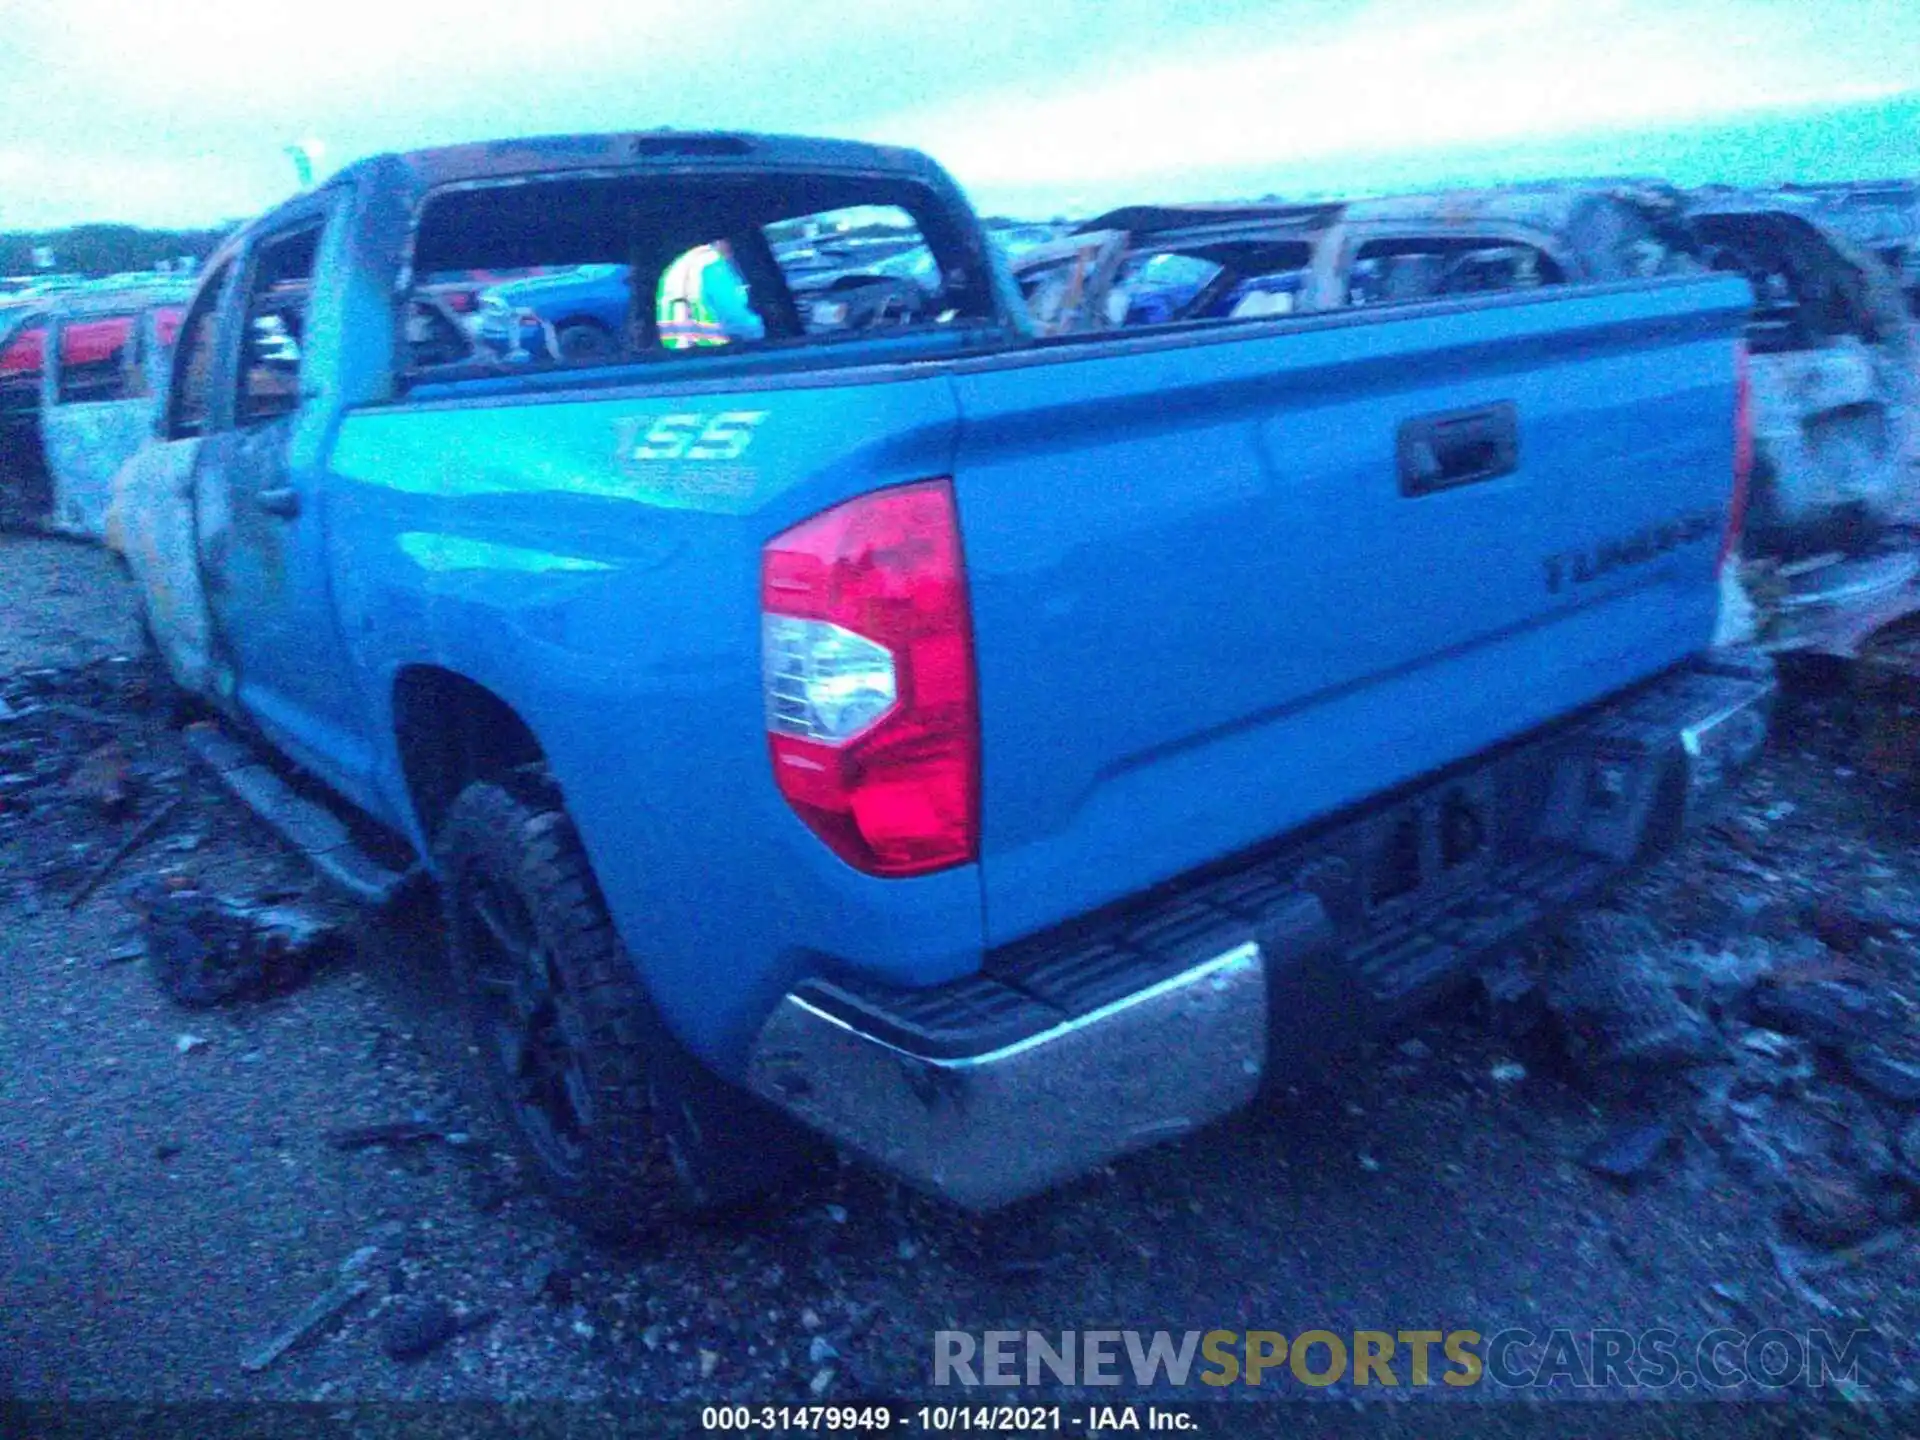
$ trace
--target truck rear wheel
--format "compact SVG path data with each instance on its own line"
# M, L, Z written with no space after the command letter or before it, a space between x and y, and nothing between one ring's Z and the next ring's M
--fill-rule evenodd
M450 962L467 1010L469 1037L493 1099L543 1187L574 1220L601 1233L628 1233L667 1210L708 1210L739 1204L767 1190L811 1148L788 1121L699 1065L667 1031L620 942L570 820L542 776L517 776L507 783L471 783L452 803L438 842Z
M561 360L572 363L595 363L614 360L618 354L619 346L614 336L597 323L589 321L573 321L557 327L555 341Z

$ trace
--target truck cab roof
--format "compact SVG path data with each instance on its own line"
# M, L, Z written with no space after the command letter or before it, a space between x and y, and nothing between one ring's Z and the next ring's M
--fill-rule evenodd
M751 168L859 170L929 179L942 173L930 158L914 150L855 142L739 132L652 130L507 139L478 142L371 157L341 171L344 177L382 163L400 163L423 189L537 173L659 165L663 168Z

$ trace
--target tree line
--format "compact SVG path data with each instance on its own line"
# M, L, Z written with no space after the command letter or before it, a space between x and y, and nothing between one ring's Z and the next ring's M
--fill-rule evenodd
M0 275L29 275L42 268L35 263L35 249L44 248L52 251L54 272L95 276L152 269L161 262L171 262L186 256L203 261L234 227L188 230L157 230L119 224L83 224L52 231L0 233Z

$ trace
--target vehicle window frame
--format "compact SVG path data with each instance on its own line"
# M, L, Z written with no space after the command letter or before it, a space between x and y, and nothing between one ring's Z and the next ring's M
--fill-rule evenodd
M237 431L254 431L296 415L303 404L307 350L305 320L310 312L331 213L329 207L303 208L270 231L263 232L248 244L231 312L235 321L230 342L235 361L226 390L231 410L231 428ZM315 253L303 309L302 335L296 342L300 351L293 373L294 387L287 407L257 416L248 412L249 363L253 304L264 257L277 247L286 245L311 234Z
M12 330L0 343L0 355L4 355L37 330L40 335L40 358L38 366L30 370L24 370L15 375L0 374L0 391L14 386L22 389L31 388L37 401L47 361L47 342L54 328L55 317L44 312L26 320Z
M1454 231L1450 226L1428 223L1357 224L1346 229L1335 252L1329 278L1334 309L1355 309L1350 303L1353 270L1366 246L1386 242L1444 239L1449 247L1475 245L1482 248L1500 245L1527 245L1555 267L1561 278L1537 288L1546 289L1575 287L1587 282L1581 268L1551 234L1501 222L1477 222ZM1408 301L1376 302L1395 306L1438 302L1453 297L1435 296Z
M218 401L224 390L221 381L231 323L227 301L237 269L237 257L229 256L216 262L181 316L168 366L163 435L171 441L213 435L227 428L228 418ZM193 351L191 340L203 313L211 311L208 334L211 354L201 419L190 427L182 422L181 409L185 391L184 374Z
M106 404L142 398L132 387L132 374L140 362L142 308L137 305L125 310L108 310L93 313L61 316L51 325L47 358L42 362L51 369L50 401L55 408L73 405ZM127 333L119 348L115 370L117 385L116 393L76 395L69 392L69 366L64 352L69 330L79 326L97 324L123 318L127 323Z
M540 186L610 181L667 182L669 174L651 174L643 167L614 166L456 180L434 185L416 196L401 253L402 296L411 299L418 274L470 270L515 270L606 263L626 264L634 301L622 353L615 359L578 364L550 358L517 370L504 369L497 359L480 358L470 366L412 367L403 344L396 344L392 373L393 394L404 395L418 385L436 385L510 374L529 379L550 374L597 375L635 367L705 365L718 355L749 353L777 362L798 354L818 356L822 364L848 364L853 348L845 337L808 335L798 328L798 309L784 273L774 261L763 227L794 214L723 226L720 233L693 240L670 256L665 245L630 246L625 256L490 258L421 244L438 203L484 191L530 191ZM854 339L871 342L910 337L942 345L986 327L1002 332L1009 319L995 280L990 240L970 231L970 217L956 195L923 176L835 168L820 176L852 185L884 185L885 198L855 200L799 215L870 205L895 205L914 219L930 250L950 263L945 273L980 313L947 325L928 325L857 334ZM767 335L722 346L669 349L657 343L656 290L671 260L698 244L724 239L736 247L735 267L744 276ZM778 165L712 177L740 183L790 178ZM739 259L767 246L768 275ZM795 333L784 333L788 316L795 322Z

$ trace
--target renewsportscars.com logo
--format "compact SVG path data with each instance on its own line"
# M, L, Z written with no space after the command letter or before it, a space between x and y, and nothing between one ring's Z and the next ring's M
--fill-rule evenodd
M1825 1331L1715 1329L1691 1338L1669 1329L1556 1329L1543 1334L1511 1327L1488 1334L1468 1329L1343 1332L1315 1328L1290 1335L1279 1331L937 1331L933 1337L933 1385L968 1387L1092 1386L1325 1387L1341 1383L1370 1388L1472 1387L1489 1382L1504 1388L1612 1388L1716 1392L1748 1387L1773 1389L1857 1382L1868 1330L1837 1337Z

